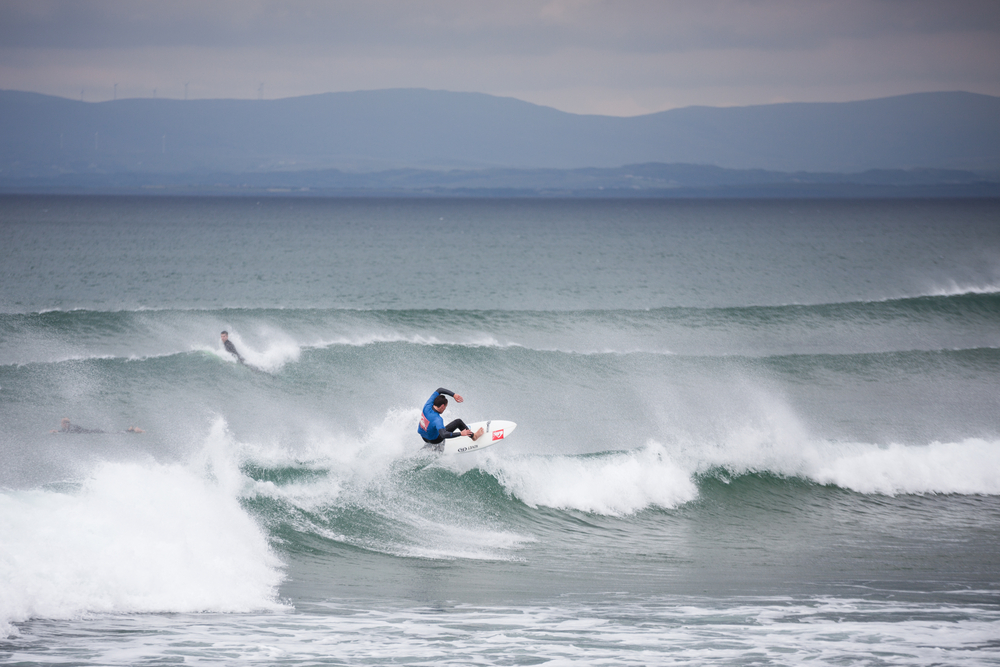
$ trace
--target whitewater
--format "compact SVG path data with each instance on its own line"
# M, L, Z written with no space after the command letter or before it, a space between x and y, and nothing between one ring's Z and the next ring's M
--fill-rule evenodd
M106 197L4 196L0 209L0 660L14 664L604 664L763 664L1000 665L1000 559L1000 203L987 201L647 201ZM440 385L462 394L444 418L512 419L519 428L507 441L482 452L444 457L421 451L415 423L422 403ZM218 340L224 329L248 364L238 364ZM97 432L56 434L62 418Z

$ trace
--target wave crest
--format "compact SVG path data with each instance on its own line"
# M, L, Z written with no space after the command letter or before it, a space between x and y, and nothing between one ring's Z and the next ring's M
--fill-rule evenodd
M208 476L193 466L107 462L99 465L75 490L7 491L0 493L0 632L12 633L12 623L38 617L66 619L94 613L197 612L208 611L235 612L279 608L275 594L283 576L279 559L271 551L264 533L244 510L218 464ZM218 427L210 437L225 437Z
M527 456L509 459L494 458L484 464L487 470L498 479L507 491L531 507L543 506L609 515L631 514L651 506L672 508L694 499L698 489L689 474L670 459L661 444L650 443L642 449L574 457Z

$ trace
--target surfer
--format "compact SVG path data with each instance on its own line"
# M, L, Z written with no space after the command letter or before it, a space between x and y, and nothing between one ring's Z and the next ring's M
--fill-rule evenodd
M237 361L241 364L245 364L245 361L237 351L232 341L228 340L228 331L221 331L221 339L226 350L227 351L236 357Z
M58 430L51 430L50 433L90 434L103 434L108 432L98 429L88 429L71 423L68 418L62 418L60 423L62 427ZM143 429L133 426L131 426L122 433L144 433Z
M453 396L458 404L464 400L461 396L444 388L439 388L432 394L423 407L417 432L427 444L440 444L447 438L462 436L471 437L474 441L482 435L484 429L480 428L474 435L462 419L456 419L445 426L441 415L445 410L448 404L447 396Z

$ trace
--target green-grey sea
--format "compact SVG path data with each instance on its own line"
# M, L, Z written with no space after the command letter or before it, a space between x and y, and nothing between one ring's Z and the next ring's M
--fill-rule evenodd
M0 196L0 662L17 665L1000 665L1000 200L710 200L43 196ZM444 457L424 450L415 429L421 406L439 386L460 393L443 417L517 422L509 439L479 452ZM91 433L57 433L63 418ZM223 350L224 329L246 363Z

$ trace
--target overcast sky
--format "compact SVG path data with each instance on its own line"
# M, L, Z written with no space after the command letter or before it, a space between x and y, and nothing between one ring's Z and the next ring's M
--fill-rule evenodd
M407 87L479 92L512 97L577 113L635 115L691 105L729 106L791 101L847 101L914 92L963 90L1000 96L1000 0L536 0L297 0L0 0L0 88L32 91L97 102L119 96L187 98L278 98L325 92Z

